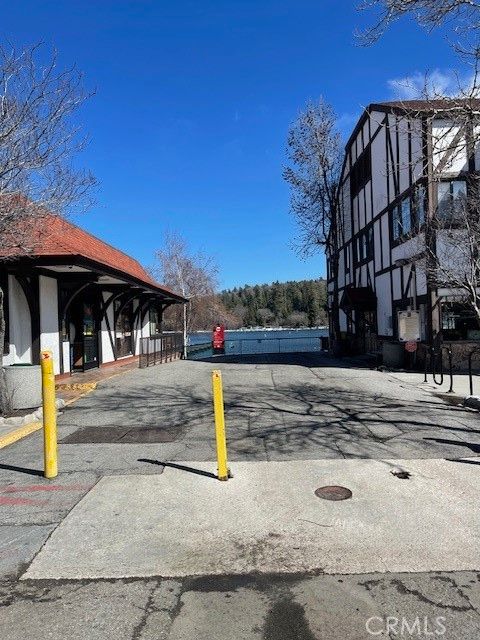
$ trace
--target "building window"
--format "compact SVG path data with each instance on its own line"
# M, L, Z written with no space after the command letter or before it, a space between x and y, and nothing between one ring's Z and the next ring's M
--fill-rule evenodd
M416 187L414 195L414 207L415 211L416 223L421 228L424 224L426 219L426 190L424 185L421 184Z
M370 227L359 234L356 239L355 248L356 258L356 262L363 262L364 260L368 260L372 258L374 250L373 231L373 227Z
M402 235L401 214L401 209L400 204L394 207L392 214L393 240L399 239Z
M351 314L350 313L346 315L347 321L347 333L352 334L353 334L353 323Z
M440 220L447 221L452 221L461 217L462 212L465 208L467 195L466 186L466 182L462 180L453 180L451 181L438 183L437 190L438 201L437 214Z
M466 304L462 304L458 302L444 302L442 305L442 332L444 340L480 340L480 329L477 318L473 312Z
M398 240L403 237L411 234L415 227L415 221L414 209L409 195L401 200L399 204L395 206L392 212L392 221L393 239ZM422 208L420 212L416 213L417 217L420 213L424 220L424 201L420 199L422 203ZM415 211L418 211L417 207L418 201L417 196L415 196L414 205L415 203Z
M350 254L349 245L346 245L344 249L344 258L345 270L345 274L348 274L350 271Z
M149 313L150 337L162 333L162 317L158 307L150 307Z
M124 357L133 354L133 302L130 302L124 306L122 305L120 300L116 300L115 302L116 314L115 332L116 342L116 351L117 357Z
M403 234L408 234L411 232L412 228L411 212L410 199L408 196L407 198L403 199L400 206L401 208L401 222Z
M371 149L369 145L359 157L351 169L350 176L350 186L352 198L359 193L362 188L366 185L371 178Z
M356 260L357 262L361 262L364 258L363 251L364 245L363 238L363 234L360 234L356 239Z

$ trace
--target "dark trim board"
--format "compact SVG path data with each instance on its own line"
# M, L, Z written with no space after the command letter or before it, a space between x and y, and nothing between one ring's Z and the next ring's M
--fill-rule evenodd
M96 276L100 274L107 275L133 286L138 286L154 293L161 295L166 299L182 303L186 301L183 297L162 288L163 287L153 285L112 267L86 258L80 255L70 256L58 255L60 256L38 256L30 258L23 257L13 262L5 264L9 271L19 272L26 269L30 274L33 270L37 273L37 267L42 268L42 275L53 278L58 278L63 277L63 273L48 270L47 266L76 266L84 268L91 272ZM113 286L106 284L104 287Z
M40 364L40 336L41 332L40 305L39 278L38 274L31 274L27 276L20 274L15 274L16 279L22 289L28 305L30 314L31 334L32 364Z
M9 295L10 295L8 279L9 275L4 268L0 268L0 287L3 293L3 314L5 330L4 338L3 351L4 356L10 354L10 329L9 306Z

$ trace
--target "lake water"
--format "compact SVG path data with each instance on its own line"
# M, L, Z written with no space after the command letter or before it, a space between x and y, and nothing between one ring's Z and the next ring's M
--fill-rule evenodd
M225 331L225 355L236 355L270 353L317 352L321 350L321 342L320 338L328 336L328 328L318 329L264 330L232 331ZM200 332L189 335L189 346L205 344L205 349L200 351L194 350L189 357L205 357L213 354L211 347L212 332Z

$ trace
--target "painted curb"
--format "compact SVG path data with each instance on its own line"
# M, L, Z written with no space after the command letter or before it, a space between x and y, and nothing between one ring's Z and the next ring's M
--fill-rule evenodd
M97 387L97 382L91 382L89 383L70 383L64 384L58 383L55 387L57 391L74 391L85 392L93 390Z
M0 449L12 444L17 441L42 428L42 422L33 422L0 436Z

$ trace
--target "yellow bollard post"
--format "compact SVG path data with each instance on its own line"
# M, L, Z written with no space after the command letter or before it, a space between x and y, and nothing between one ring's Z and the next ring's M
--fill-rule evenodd
M56 477L58 473L57 464L57 432L56 417L55 394L55 383L53 363L53 356L51 351L41 351L42 386L43 412L44 452L44 476L50 479Z
M229 473L227 459L227 452L226 439L224 409L223 394L221 371L215 369L212 373L215 424L216 442L218 466L218 479L222 481L227 481L229 477Z

